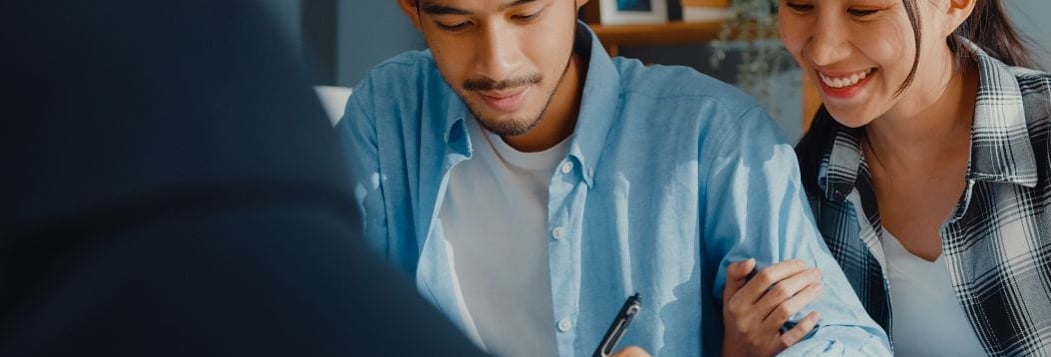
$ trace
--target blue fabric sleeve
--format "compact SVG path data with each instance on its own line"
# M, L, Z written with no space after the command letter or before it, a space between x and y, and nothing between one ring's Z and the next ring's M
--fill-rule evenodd
M720 130L713 131L715 140L705 144L702 155L715 155L707 169L706 202L702 220L705 224L705 242L712 254L723 254L712 293L715 298L721 299L726 280L726 268L729 263L752 258L756 258L758 270L787 259L799 259L822 270L823 293L792 319L797 320L815 309L821 313L819 327L806 339L784 351L783 355L854 355L860 353L868 355L890 355L886 333L868 316L817 230L801 184L798 166L792 147L782 138L773 122L762 109L755 107Z

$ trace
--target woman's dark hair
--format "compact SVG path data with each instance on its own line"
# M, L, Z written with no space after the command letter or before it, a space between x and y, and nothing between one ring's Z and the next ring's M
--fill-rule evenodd
M1037 68L1037 64L1026 44L1027 40L1017 31L1007 15L1004 5L1004 0L975 0L976 4L970 16L947 39L948 45L960 65L973 57L964 42L960 41L957 36L967 39L985 51L991 56L1010 66ZM818 195L817 173L824 155L831 147L836 132L845 128L833 119L822 106L815 115L809 129L796 146L795 150L798 157L804 186L810 195ZM902 0L905 9L914 32L916 52L911 71L896 94L900 95L912 83L918 66L921 38L921 24L917 9L916 0Z
M1038 66L1027 44L1029 40L1019 33L1007 16L1003 0L977 0L973 13L954 32L948 39L948 45L959 61L967 58L969 52L957 37L963 37L976 44L991 56L1010 66L1037 68Z

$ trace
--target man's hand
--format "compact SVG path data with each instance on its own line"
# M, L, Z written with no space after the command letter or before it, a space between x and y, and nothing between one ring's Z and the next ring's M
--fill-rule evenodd
M796 260L784 261L765 268L749 280L748 275L757 267L754 258L729 264L723 298L724 335L723 342L723 356L773 356L799 341L815 327L819 317L818 311L812 311L790 330L781 335L780 328L785 322L817 297L822 290L821 273L815 268L808 268L804 261Z
M643 349L637 346L630 346L615 353L612 357L650 357L650 354Z

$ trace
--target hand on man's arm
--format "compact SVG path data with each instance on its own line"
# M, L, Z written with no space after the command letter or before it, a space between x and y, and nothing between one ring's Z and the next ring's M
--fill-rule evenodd
M822 288L820 271L799 260L791 260L778 263L756 272L753 278L748 279L757 268L754 258L733 263L727 269L727 282L723 297L723 315L724 321L723 356L773 356L801 340L817 325L820 315L817 311L811 311L790 329L782 333L782 326L818 296Z
M712 137L719 138L706 144L702 150L713 157L710 163L700 168L709 178L705 195L705 241L707 252L722 259L712 294L714 298L731 298L723 302L730 311L726 318L726 334L723 347L730 354L739 346L774 344L760 350L768 354L777 352L775 339L794 343L784 343L782 355L834 355L849 354L890 355L888 336L868 315L836 260L831 255L814 222L802 185L794 150L777 134L778 128L764 112L756 106ZM759 267L774 268L777 262L799 260L820 271L790 278L801 272L772 274L751 287L741 281L741 276L751 270L731 265L754 257ZM780 320L793 316L811 316L800 319L787 335L774 335L774 326L780 329ZM751 311L748 306L758 305L776 312L775 319L764 322L769 313ZM815 274L820 281L820 293L815 293L808 282L810 274ZM807 332L814 316L809 313L820 312L820 323ZM767 290L782 284L769 299L763 301ZM741 335L748 342L740 345ZM765 326L753 331L754 326Z

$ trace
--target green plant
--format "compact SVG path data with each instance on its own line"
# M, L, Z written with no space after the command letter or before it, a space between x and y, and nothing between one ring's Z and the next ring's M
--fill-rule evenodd
M776 11L779 0L731 0L732 17L725 20L718 35L718 39L712 42L712 54L710 60L712 67L717 68L726 60L728 51L739 52L740 60L736 67L736 85L753 96L776 117L777 111L774 83L771 78L787 68L794 66L794 62L780 44Z

